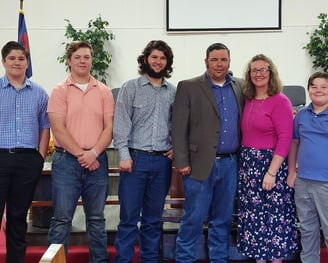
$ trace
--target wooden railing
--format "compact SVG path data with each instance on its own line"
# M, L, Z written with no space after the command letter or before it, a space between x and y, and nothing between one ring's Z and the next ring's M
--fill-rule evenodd
M179 221L182 213L181 212L182 205L184 201L184 196L182 188L182 180L180 175L176 172L175 168L172 168L172 175L171 184L168 196L167 196L165 204L165 210L163 216L163 220L173 222ZM33 200L31 204L31 208L36 207L48 207L52 206L52 200ZM119 201L117 196L109 195L106 200L105 205L119 205ZM108 173L111 174L115 174L119 173L119 168L109 168ZM51 170L44 170L41 176L51 176ZM82 205L84 202L80 199L76 205Z

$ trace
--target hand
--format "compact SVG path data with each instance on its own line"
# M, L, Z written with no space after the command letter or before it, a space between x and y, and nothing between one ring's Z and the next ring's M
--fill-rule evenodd
M119 167L121 172L127 172L131 173L132 172L133 164L133 160L121 160L119 163Z
M263 180L262 186L263 190L268 190L268 191L272 190L273 186L274 188L275 186L276 177L271 176L267 173L265 173Z
M77 158L78 161L81 166L90 170L89 168L91 168L93 170L99 168L99 163L96 158L95 154L91 151L83 151L83 153L79 154Z
M100 164L98 160L94 160L96 161L94 162L93 163L89 165L88 169L89 171L93 171L99 168Z
M190 174L191 170L191 167L190 166L186 166L188 167L180 168L177 169L178 173L182 175L182 176L186 176Z
M287 179L287 184L290 188L294 188L295 185L296 173L292 174L288 174Z
M170 150L165 153L164 152L164 156L165 156L170 159L173 160L173 149Z

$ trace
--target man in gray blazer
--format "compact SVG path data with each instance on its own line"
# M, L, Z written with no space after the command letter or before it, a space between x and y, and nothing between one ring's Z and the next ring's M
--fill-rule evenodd
M181 222L176 243L176 263L187 263L196 261L196 247L203 230L203 222L208 220L208 245L210 262L222 263L227 262L229 255L229 245L232 215L234 207L234 201L237 184L238 162L237 155L240 139L239 123L244 102L242 91L243 80L232 77L229 73L230 61L230 51L223 43L215 43L207 48L205 63L207 70L202 76L179 82L173 108L172 133L174 157L174 165L183 178L185 200L183 209L184 213Z

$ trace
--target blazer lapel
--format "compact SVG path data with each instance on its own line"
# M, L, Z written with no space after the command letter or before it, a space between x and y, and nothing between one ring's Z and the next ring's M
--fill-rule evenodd
M210 102L214 108L217 115L219 116L219 113L217 105L214 94L213 93L212 88L207 78L206 74L205 73L201 79L201 84L200 86L202 90L203 90L206 95L207 98Z

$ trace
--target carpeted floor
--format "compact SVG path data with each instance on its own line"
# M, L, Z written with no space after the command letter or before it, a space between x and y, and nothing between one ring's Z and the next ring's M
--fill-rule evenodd
M67 263L88 263L88 250L87 246L71 246L68 248ZM28 246L25 259L25 263L38 263L45 252L47 248L46 246ZM6 248L5 231L3 227L4 224L2 222L0 232L0 263L4 263L5 261ZM108 263L112 263L116 252L114 246L108 246L108 251L110 259ZM135 249L135 257L132 263L139 263L139 250L137 246ZM174 263L174 261L165 261L165 263ZM198 263L206 263L206 261L198 261ZM239 263L244 263L243 261Z
M88 263L88 250L87 246L70 246L68 250L67 263ZM38 263L43 255L47 248L46 246L28 246L25 261L25 263ZM5 261L6 244L5 237L5 233L3 227L3 223L0 232L0 263L4 263ZM321 259L320 263L328 263L328 248L321 248ZM112 263L115 255L115 248L109 245L108 250L110 257L109 263ZM138 257L139 253L138 246L135 249L135 257L133 263L139 263ZM249 260L247 261L229 261L229 263L253 263L256 261ZM285 261L285 263L300 263L300 261ZM165 260L162 262L169 263L174 263L174 260ZM197 261L197 263L206 263L209 261Z

